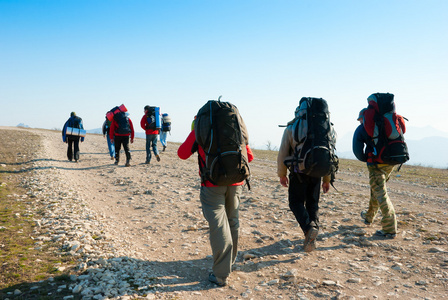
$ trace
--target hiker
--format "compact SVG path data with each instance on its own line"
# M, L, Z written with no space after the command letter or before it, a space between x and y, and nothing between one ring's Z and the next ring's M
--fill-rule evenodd
M160 162L159 152L157 148L157 143L159 131L161 125L157 124L158 120L160 124L160 111L158 107L154 107L147 105L144 108L144 114L141 120L140 124L142 129L145 130L146 138L146 157L145 164L150 164L151 158L152 157L151 152L151 146L155 156L158 162Z
M125 166L128 167L130 166L131 154L130 155L129 140L132 144L134 140L134 131L133 124L131 120L128 116L128 112L121 112L115 113L113 116L111 123L109 135L112 143L114 143L115 151L115 160L114 164L118 165L120 157L120 151L122 145L125 152L126 157L126 161Z
M165 151L167 147L167 143L166 140L168 132L172 131L171 130L171 120L170 116L166 113L163 113L162 116L162 124L160 132L160 141L163 147L163 152Z
M375 119L379 120L384 118L378 118L377 114L385 115L381 110L387 111L386 115L391 113L395 114L395 107L392 94L383 94L377 93L368 97L369 107L361 110L357 119L360 123L354 133L352 146L353 152L359 161L366 162L369 173L370 194L369 209L361 212L361 217L364 223L369 226L372 224L379 209L381 210L382 216L381 224L382 229L375 232L376 236L388 238L395 238L397 231L397 220L393 205L388 195L386 185L394 168L395 164L401 164L408 160L409 156L407 152L407 147L404 141L399 141L405 131L405 127L403 117L398 115L392 119L398 122L393 126L388 126L393 130L399 128L400 132L396 132L397 139L394 143L394 147L399 146L399 153L394 153L392 161L378 153L387 153L378 142L383 139L383 131L377 127ZM399 162L393 162L398 158ZM375 145L375 137L377 143ZM388 108L382 109L386 106Z
M320 185L325 194L329 191L330 183L334 178L334 174L337 170L338 160L334 153L335 134L329 119L328 107L325 100L318 98L309 98L303 97L300 102L295 112L295 117L286 127L283 134L277 160L277 173L281 185L288 188L288 194L289 206L300 226L305 236L303 248L305 252L312 252L316 247L315 241L319 232L319 209ZM323 136L319 136L317 132L323 132ZM306 159L315 159L316 161L310 162ZM313 115L323 118L317 120ZM295 137L295 133L303 135ZM326 124L321 129L320 124ZM310 131L317 128L316 132ZM327 149L321 153L322 149Z
M231 159L237 158L236 164L226 160L226 156L221 157L213 148L204 146L200 138L202 132L210 137L207 133L212 129L204 129L201 124L202 117L206 118L210 113L201 114L205 106L199 111L195 127L178 149L178 156L182 159L188 159L194 152L198 151L198 161L201 180L200 198L203 214L209 225L209 235L213 258L213 272L209 274L208 280L219 286L227 285L232 266L236 260L238 251L239 211L240 197L245 177L250 175L247 163L253 160L253 155L248 142L247 130L238 112L232 115L233 120L227 128L232 128L232 132L238 135L238 144L233 146L241 147L241 151L227 157ZM207 158L212 160L214 156L222 159L222 164L216 163L218 171L225 170L224 174L216 174L214 169L210 168L206 163ZM233 181L221 183L226 173L230 179L235 173L239 173L238 180L236 176ZM226 136L221 132L214 130L213 139ZM221 148L229 146L221 139ZM205 143L211 144L209 138ZM225 101L224 105L231 105ZM216 139L212 142L216 145ZM236 108L232 105L231 109ZM216 128L220 128L219 124Z
M116 159L115 158L115 147L114 143L112 143L110 136L110 131L111 121L109 121L107 117L106 117L104 122L102 126L102 130L103 136L104 137L107 139L108 148L111 159L112 160Z
M63 142L68 144L67 153L67 157L69 161L75 160L76 164L79 160L80 155L79 146L79 141L84 142L85 132L83 126L82 119L77 116L75 112L71 112L70 117L66 122L63 127L62 132L62 136Z

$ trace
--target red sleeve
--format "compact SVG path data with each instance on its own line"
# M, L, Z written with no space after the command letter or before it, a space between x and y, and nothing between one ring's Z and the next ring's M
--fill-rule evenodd
M114 119L111 123L110 131L109 132L109 136L112 141L114 138L114 133L116 129L116 123Z
M247 154L249 162L251 162L254 158L254 156L252 151L250 147L248 146L250 145L246 145Z
M146 131L146 124L147 120L146 115L144 115L141 120L140 124L142 129Z
M183 159L183 160L187 159L193 154L191 151L192 148L195 141L195 134L194 130L192 131L191 131L186 140L182 143L178 149L178 154L179 158Z
M134 129L133 124L130 118L128 118L130 126L131 132L131 139L134 139Z

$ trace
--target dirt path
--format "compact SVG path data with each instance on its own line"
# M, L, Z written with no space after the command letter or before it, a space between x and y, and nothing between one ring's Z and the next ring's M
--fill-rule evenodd
M161 162L152 161L150 165L144 165L145 141L139 138L131 145L132 167L115 166L108 156L106 140L100 135L88 135L85 142L80 144L81 155L79 164L66 160L66 144L62 143L60 132L30 129L43 137L43 151L37 154L43 165L49 168L67 188L77 191L88 207L101 216L105 233L113 242L115 255L130 256L149 264L155 278L160 280L153 299L279 299L403 299L440 299L448 297L448 268L447 227L448 186L432 186L398 175L390 180L388 187L399 218L399 234L395 240L384 240L371 236L380 226L378 220L369 228L360 221L359 214L368 204L368 178L366 170L354 171L342 165L335 184L338 191L332 190L321 198L321 229L316 250L308 255L302 251L303 236L287 204L287 189L281 187L276 176L275 161L256 158L252 164L252 191L245 189L240 208L240 254L230 279L230 287L216 288L206 280L212 263L207 224L201 213L199 198L199 181L196 155L185 162L177 157L177 145L171 143L161 155Z

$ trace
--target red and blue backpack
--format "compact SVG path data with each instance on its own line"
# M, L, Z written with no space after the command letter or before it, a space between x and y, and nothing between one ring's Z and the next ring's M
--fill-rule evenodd
M376 93L371 95L367 98L368 106L364 113L363 120L364 127L367 133L372 139L372 143L374 147L374 151L370 153L369 162L381 163L393 165L402 164L409 160L409 152L404 138L404 134L406 130L405 123L405 118L397 114L395 110L394 95L389 93Z

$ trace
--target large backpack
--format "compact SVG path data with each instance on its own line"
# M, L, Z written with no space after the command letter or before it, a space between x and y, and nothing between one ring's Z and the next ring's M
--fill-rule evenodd
M364 127L367 133L372 139L374 148L373 155L373 162L382 163L393 165L402 164L409 160L409 152L404 138L404 134L406 130L405 125L404 118L396 113L394 99L394 95L389 93L376 93L371 95L367 98L368 106L364 113L363 120Z
M72 128L83 129L82 124L82 120L81 118L77 116L72 116L74 117L70 117L68 122L67 126Z
M213 184L220 186L228 186L245 180L249 183L248 179L250 175L246 145L248 145L248 135L246 127L242 119L236 106L227 102L221 102L219 97L218 101L213 100L208 101L198 112L194 125L196 142L205 151L205 161L201 161L201 157L199 155L202 181L208 180Z
M146 117L147 117L147 129L156 130L161 129L160 109L159 107L149 106L148 105Z
M294 140L297 144L294 150L294 154L292 158L283 162L293 171L300 172L312 177L322 177L327 175L331 175L331 182L333 182L336 171L337 173L339 160L335 153L336 135L333 125L330 121L330 115L327 103L323 98L317 98L303 97L300 101L295 113L295 119L288 123L292 127Z
M131 133L131 130L129 120L125 112L118 112L113 115L113 119L115 120L118 125L118 127L115 131L116 133L121 134L127 134Z
M171 131L171 120L170 116L166 113L162 114L162 125L161 129L163 132L167 132Z

